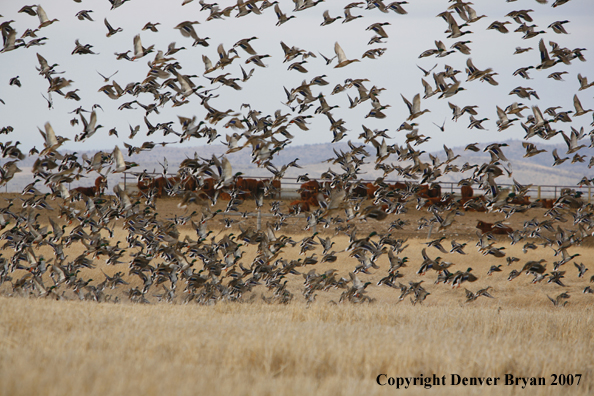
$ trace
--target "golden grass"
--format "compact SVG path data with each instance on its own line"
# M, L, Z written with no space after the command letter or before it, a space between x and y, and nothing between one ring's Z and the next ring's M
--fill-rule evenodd
M552 374L583 374L580 385L566 388L547 386L530 388L527 394L591 394L594 388L592 350L594 318L591 307L563 310L546 307L527 309L451 305L431 307L384 303L360 306L315 304L307 308L302 304L279 305L221 303L214 306L178 305L161 304L152 306L102 304L1 298L0 306L0 393L8 395L123 394L174 394L179 395L210 394L258 395L275 394L382 394L396 390L378 386L374 380L382 372L390 376L447 375L455 373L465 376L544 376L549 384ZM432 389L440 394L510 394L515 387L500 385L496 387L466 387L449 385ZM406 394L422 393L422 387L413 387Z

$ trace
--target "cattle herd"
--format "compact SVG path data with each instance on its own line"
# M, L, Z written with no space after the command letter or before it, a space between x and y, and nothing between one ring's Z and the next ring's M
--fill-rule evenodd
M375 204L381 201L378 197L396 197L399 202L406 202L406 192L414 192L415 196L421 199L423 203L422 207L428 208L436 204L446 208L454 198L454 194L442 194L441 186L437 183L430 184L412 185L408 183L401 182L376 184L372 182L360 183L352 188L351 195L357 198L373 199ZM292 210L309 211L313 208L319 207L319 198L328 198L330 192L333 187L331 181L310 180L300 185L298 191L300 198L289 203ZM460 195L456 201L467 210L482 212L487 212L485 196L481 195L475 196L473 188L467 184L463 184L460 188ZM536 201L532 206L552 209L556 199L543 198ZM509 199L509 204L520 205L531 205L530 197L525 195L520 197L513 197ZM384 204L380 207L385 210L388 206Z
M137 184L137 188L142 196L161 198L167 196L174 196L180 191L198 192L200 198L205 200L212 199L218 194L218 198L229 201L232 197L228 192L224 191L217 193L216 185L216 179L207 177L200 180L190 175L182 178L178 176L166 177L165 176L153 177L146 175L145 177L141 177ZM280 197L281 185L280 180L260 180L253 178L249 178L237 177L230 187L230 191L234 191L236 197L243 200L265 195L267 189L271 190L271 197Z

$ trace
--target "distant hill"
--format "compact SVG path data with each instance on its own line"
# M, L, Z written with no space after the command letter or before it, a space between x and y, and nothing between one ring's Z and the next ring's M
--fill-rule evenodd
M594 153L594 148L584 148L579 151L579 155L585 155L585 162L571 164L571 158L560 166L552 167L553 162L552 151L556 148L561 157L565 157L566 148L565 144L549 145L538 142L537 147L548 151L530 158L524 158L525 151L519 139L504 142L509 146L503 147L503 152L508 160L515 179L522 184L575 186L585 176L592 179L594 172L587 166ZM337 157L333 150L346 152L350 150L347 144L341 142L335 144L289 145L274 157L273 163L279 168L297 158L302 169L290 167L287 171L285 177L295 177L306 173L311 177L316 178L329 169L340 171L340 167L323 161ZM183 159L196 157L208 158L225 154L227 147L220 145L212 145L198 147L180 148L156 146L153 150L128 157L126 152L125 159L139 163L136 171L162 172L163 159L167 158L170 172L175 172ZM226 155L233 165L234 172L240 171L247 176L269 177L271 173L266 168L258 168L252 161L250 148ZM32 181L30 170L36 158L29 157L17 164L23 171L15 176L8 184L5 191L19 192ZM490 156L483 152L464 151L464 146L451 146L454 153L461 156L453 163L461 167L465 162L479 165L490 160ZM374 170L375 150L372 146L366 148L370 156L362 168L361 179L373 180L382 175L382 171ZM444 174L439 180L443 182L456 182L469 176L468 173L452 173ZM87 178L71 184L72 189L79 185L90 186L97 175L93 173ZM109 178L110 188L115 183L121 181L122 176L111 174ZM446 157L444 150L430 153L441 161L445 161ZM421 155L421 161L431 163L428 152ZM94 151L78 152L79 157L94 155ZM399 178L394 172L387 178L393 181ZM499 179L502 184L506 182L503 176ZM480 145L481 150L488 144ZM404 167L408 164L398 164Z

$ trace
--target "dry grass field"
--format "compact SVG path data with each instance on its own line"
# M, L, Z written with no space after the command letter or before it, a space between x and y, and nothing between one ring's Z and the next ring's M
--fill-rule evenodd
M415 306L385 302L364 306L314 304L307 309L303 304L278 305L221 303L213 306L159 304L155 306L99 304L3 298L0 307L2 321L0 327L0 393L8 395L53 395L76 394L95 395L156 394L234 394L238 395L307 394L393 394L394 387L376 385L376 377L383 372L390 376L447 375L456 373L462 376L541 376L550 384L552 374L582 374L580 386L565 387L546 385L522 390L520 386L444 386L432 388L439 394L507 394L518 393L555 395L560 393L587 395L593 392L592 335L593 317L590 304L563 310L554 310L547 306L497 309L500 304L461 306L454 300L440 306ZM428 393L419 386L407 390L406 394Z
M276 285L263 280L235 302L225 301L202 305L187 299L185 279L179 279L173 303L163 302L164 287L153 284L144 296L150 304L135 304L129 298L129 290L144 288L139 276L129 274L130 253L138 251L129 247L117 266L106 266L104 256L93 260L95 267L82 269L75 277L89 282L78 295L62 284L42 299L34 282L18 290L12 284L28 273L22 268L11 273L12 281L0 284L0 395L123 394L258 394L390 394L397 391L394 386L379 386L375 380L381 374L391 377L446 376L446 384L428 390L419 385L408 388L405 394L510 394L517 391L529 394L592 394L594 386L592 294L581 293L589 283L591 272L580 278L572 261L559 269L566 271L562 286L546 280L532 284L533 276L522 274L511 282L506 279L512 270L521 270L526 261L544 259L548 273L560 258L551 247L538 246L536 250L521 250L526 240L512 246L507 236L497 236L493 246L504 247L506 255L520 258L509 266L504 258L480 254L476 247L476 222L499 220L502 215L467 212L446 233L432 232L431 239L446 237L441 243L449 251L451 239L466 244L465 255L441 252L426 245L428 229L416 230L420 217L431 218L429 213L412 209L406 214L389 217L382 222L354 220L360 239L374 231L383 235L398 216L411 222L402 230L391 231L393 238L405 240L406 248L397 256L409 258L394 284L423 281L422 285L429 294L423 302L412 305L410 295L399 301L401 290L376 283L388 274L390 264L386 253L377 258L379 268L355 275L363 282L371 282L364 292L373 302L354 303L340 300L345 289L316 290L315 302L307 303L303 295L305 274L336 269L336 279L350 280L350 274L360 262L348 253L349 237L344 233L335 234L335 226L316 229L321 237L332 236L338 261L295 267L299 274L286 274ZM430 258L455 263L449 269L451 273L471 267L478 280L453 289L451 284L436 283L437 271L418 276L423 247ZM105 279L103 272L110 277L120 271L128 284L104 290L101 302L79 300ZM291 219L275 236L287 235L298 243L313 232L304 230L305 218ZM468 377L500 377L498 386L452 386L452 374ZM185 214L174 199L158 200L157 211L161 220ZM238 223L225 230L221 213L208 223L216 242L226 234L240 235ZM290 261L314 255L318 260L323 257L321 245L301 256L299 245L284 247L279 257ZM527 213L517 213L505 221L515 230L531 219L545 220L544 210L535 209ZM592 268L593 249L588 238L569 252L581 254L574 260ZM504 385L506 373L519 377L545 377L545 386ZM581 374L580 385L553 386L553 375ZM109 242L127 248L127 231L117 222ZM258 252L258 244L247 245L239 262L249 269ZM467 303L465 288L473 292L489 287L493 298L482 297ZM272 291L285 281L290 303L280 304ZM65 250L68 262L87 250L78 242ZM570 297L564 307L554 307L547 296L554 298L565 291ZM178 226L181 241L186 235L196 241L196 232L190 225ZM50 246L35 247L36 256L54 257ZM255 225L254 218L231 217L244 228ZM229 268L219 276L223 285L232 280ZM49 269L41 279L46 288L53 284ZM502 271L486 276L491 265L501 265ZM48 211L43 211L37 222L47 224ZM197 273L204 266L199 259L193 266ZM11 249L1 251L4 258L11 258ZM246 202L245 210L253 210L253 203ZM74 225L65 228L67 236ZM275 219L265 217L262 224Z

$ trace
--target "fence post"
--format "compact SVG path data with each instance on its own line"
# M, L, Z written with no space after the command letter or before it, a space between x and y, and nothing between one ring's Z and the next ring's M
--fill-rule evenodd
M125 171L124 174L124 190L127 190L127 175Z
M537 186L537 199L539 199L540 201L541 197L541 186L539 186L541 185Z
M257 208L257 231L260 231L261 229L261 208Z
M588 186L588 198L587 203L590 203L591 201L591 186Z

